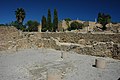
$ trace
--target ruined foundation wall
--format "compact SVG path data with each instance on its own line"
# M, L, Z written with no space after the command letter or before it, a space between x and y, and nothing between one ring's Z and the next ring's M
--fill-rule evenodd
M46 48L50 48L58 50L62 49L60 48L62 47L64 51L74 51L80 54L92 55L97 56L103 56L119 58L120 60L120 34L109 34L87 33L83 33L65 32L56 32L58 33L52 32L45 32L47 33L41 32L22 32L17 30L16 28L12 27L0 27L0 51L7 50L14 50L16 51L22 49L34 48L37 49L42 47ZM72 43L73 45L63 45L61 46L56 43L58 42L61 43ZM80 45L78 46L74 45L75 44ZM55 41L57 40L57 42Z
M52 37L57 38L59 37L61 42L66 42L79 43L77 42L81 39L85 39L86 41L90 41L105 42L110 42L111 41L115 43L120 43L120 34L101 34L95 33L97 34L87 33L80 33L66 32L60 32L56 33L37 33L42 35L40 36L43 38L48 38Z
M74 33L68 32L70 33L63 32L65 33L35 33L41 36L40 37L41 39L45 39L49 41L47 42L42 42L44 43L46 47L51 48L57 49L60 50L60 47L57 45L56 45L55 41L50 38L52 37L58 40L59 42L64 43L72 43L79 44L82 46L76 46L78 47L71 45L73 46L64 46L63 44L62 49L63 47L65 51L70 50L74 51L80 54L83 54L97 56L108 57L112 57L119 58L120 60L120 34L100 34L96 33L98 34L86 33L87 34L79 33ZM115 45L117 46L114 46Z

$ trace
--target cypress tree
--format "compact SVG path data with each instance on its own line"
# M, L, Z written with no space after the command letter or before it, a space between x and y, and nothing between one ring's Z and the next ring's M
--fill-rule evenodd
M58 14L56 9L54 9L54 13L53 26L53 31L55 32L57 30L58 26Z
M47 29L47 24L46 17L44 16L42 16L42 30L43 32L47 31L48 27Z
M99 24L102 20L102 13L98 13L97 23L98 22Z
M52 31L52 27L51 18L51 13L50 9L48 9L48 13L47 20L47 27L49 31Z

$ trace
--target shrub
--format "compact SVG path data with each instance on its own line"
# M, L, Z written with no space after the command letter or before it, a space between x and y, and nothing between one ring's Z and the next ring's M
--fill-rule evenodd
M82 29L83 25L83 24L76 21L72 22L70 25L70 27L68 27L69 32L71 30L77 30L75 29L79 30L77 29Z

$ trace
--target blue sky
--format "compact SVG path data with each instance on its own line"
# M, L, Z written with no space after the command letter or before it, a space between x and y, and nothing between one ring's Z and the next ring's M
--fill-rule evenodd
M120 0L0 0L0 24L4 23L8 23L16 20L15 16L15 12L14 12L17 8L21 7L25 9L26 15L26 19L25 17L24 23L28 21L29 20L38 20L36 21L40 22L43 15L45 15L47 18L47 12L49 7L51 9L52 17L53 15L54 8L56 8L58 12L59 20L61 20L65 18L70 18L74 20L78 18L80 20L90 21L94 21L95 17L96 19L97 17L98 12L101 12L110 14L112 18L112 21L116 22L120 22Z

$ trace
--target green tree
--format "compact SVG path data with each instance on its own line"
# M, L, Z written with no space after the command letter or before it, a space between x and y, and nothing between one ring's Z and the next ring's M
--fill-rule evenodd
M21 31L26 31L26 26L22 24L20 24L16 21L12 21L12 22L8 24L11 26L13 26L17 28L18 29L23 30Z
M17 10L15 12L16 18L18 23L21 24L23 23L25 16L26 15L24 9L22 8L17 8Z
M63 20L67 21L71 21L71 19L70 18L66 18Z
M83 25L83 24L76 21L72 22L70 25L70 27L68 27L69 32L71 30L73 30L78 29L76 30L81 29L82 29Z
M58 28L58 14L56 9L54 9L54 13L53 26L53 31L55 32Z
M97 22L101 24L102 24L103 27L102 30L106 30L106 24L107 24L111 22L111 16L109 14L99 13L98 14Z
M48 13L47 20L47 26L49 31L53 31L53 29L51 19L51 13L50 9L48 9Z
M47 31L48 27L47 29L47 24L46 17L44 16L42 16L42 30L43 32Z
M0 24L0 26L5 26L5 24Z
M27 30L31 32L34 31L38 31L38 27L39 23L36 21L29 20L28 22L27 20L26 26L28 26Z
M110 23L111 21L111 16L108 14L106 15L107 23Z

